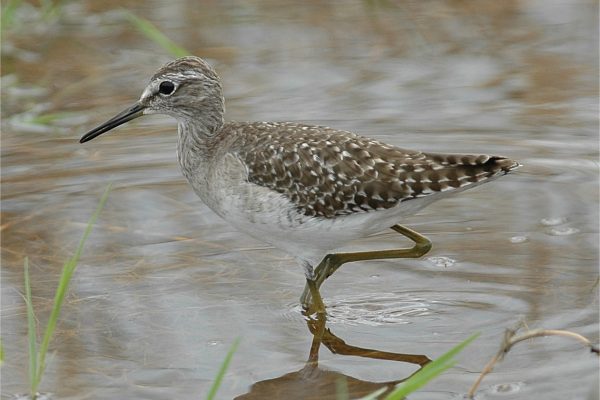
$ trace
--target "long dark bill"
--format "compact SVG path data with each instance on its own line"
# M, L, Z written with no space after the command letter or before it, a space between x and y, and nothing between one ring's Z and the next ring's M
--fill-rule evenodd
M98 136L118 126L143 115L144 106L137 102L132 106L117 115L101 125L93 129L82 136L79 142L83 143L93 139Z

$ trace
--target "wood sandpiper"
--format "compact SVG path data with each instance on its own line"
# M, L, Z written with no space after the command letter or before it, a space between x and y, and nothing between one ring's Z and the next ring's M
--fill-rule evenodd
M128 121L146 114L161 113L174 117L178 123L177 157L183 173L197 195L217 214L241 231L291 254L304 269L307 284L301 298L303 307L321 314L326 310L318 290L323 282L345 263L365 260L421 257L431 249L431 242L420 234L396 223L434 201L489 181L519 167L518 163L505 157L488 155L427 153L400 148L349 132L326 127L287 122L261 122L241 123L224 121L224 100L220 78L209 64L197 57L189 56L169 62L157 71L135 104L83 136L79 142L86 142ZM348 242L389 228L414 241L413 248L347 253L331 253Z

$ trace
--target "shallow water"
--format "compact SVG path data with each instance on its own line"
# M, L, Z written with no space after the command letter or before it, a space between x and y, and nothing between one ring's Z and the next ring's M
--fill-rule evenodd
M431 151L481 152L508 155L525 165L516 173L433 205L403 222L431 238L435 248L422 260L378 261L346 265L322 288L329 315L321 351L311 351L313 332L325 327L303 317L297 300L303 289L303 273L289 257L238 232L218 218L196 198L180 174L175 157L175 123L167 117L146 117L82 146L78 137L136 100L150 76L169 56L134 30L110 2L66 2L56 17L42 17L29 8L16 14L16 23L3 34L2 90L2 338L6 359L1 371L3 397L27 391L27 345L22 270L24 256L30 258L34 306L41 323L47 319L62 264L74 250L105 186L112 181L115 186L86 247L70 288L51 349L55 351L40 389L62 399L167 398L203 398L234 338L242 338L218 398L335 398L336 382L345 378L354 397L409 377L426 358L433 359L476 331L482 336L462 353L458 365L409 398L414 399L461 399L499 345L505 330L523 319L530 328L572 329L598 343L598 9L594 1L364 2L314 3L287 2L198 3L184 0L172 2L126 2L128 9L155 22L171 39L214 64L223 78L230 120L294 120L328 125L359 132L400 146ZM477 399L584 399L598 383L598 361L585 349L565 339L547 338L517 345L481 386ZM392 248L405 242L391 231L348 246L346 250ZM319 352L319 368L304 365Z

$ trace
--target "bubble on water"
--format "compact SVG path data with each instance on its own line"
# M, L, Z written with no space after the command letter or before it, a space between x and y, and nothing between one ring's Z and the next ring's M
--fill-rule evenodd
M568 221L566 217L551 217L549 218L544 218L540 220L541 224L545 226L554 226L566 223Z
M216 346L221 344L221 342L217 340L212 340L205 343L209 346Z
M566 236L578 233L580 230L576 228L570 227L566 227L562 228L553 228L549 231L551 235L558 236Z
M509 239L511 243L516 244L523 243L529 240L527 236L514 236Z
M375 279L380 278L380 275L378 274L374 274L369 276L371 277L369 278Z
M457 261L453 259L448 257L442 256L432 256L434 257L430 257L426 258L427 261L437 267L441 267L445 268L453 266L456 262Z
M506 383L498 384L491 386L489 391L490 393L507 395L505 394L513 394L520 391L523 385L523 382L515 382L511 383Z
M480 400L485 398L483 397L482 397L477 393L472 397L468 396L468 394L466 393L456 393L450 398L453 400Z

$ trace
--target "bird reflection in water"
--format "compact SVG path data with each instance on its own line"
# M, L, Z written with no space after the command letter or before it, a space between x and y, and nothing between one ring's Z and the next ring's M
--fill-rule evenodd
M348 392L352 398L361 397L386 387L385 393L392 391L395 385L407 379L431 361L426 355L395 353L350 345L333 333L326 325L326 314L312 314L304 312L308 328L313 337L307 361L301 369L295 372L291 372L276 378L261 381L252 385L248 393L237 397L236 400L264 399L284 399L289 400L300 399L304 400L311 399L338 399L340 383L345 384ZM381 382L372 382L359 379L336 371L326 370L319 367L319 351L322 345L336 355L361 357L370 359L394 361L419 365L419 369L408 376L393 381Z

